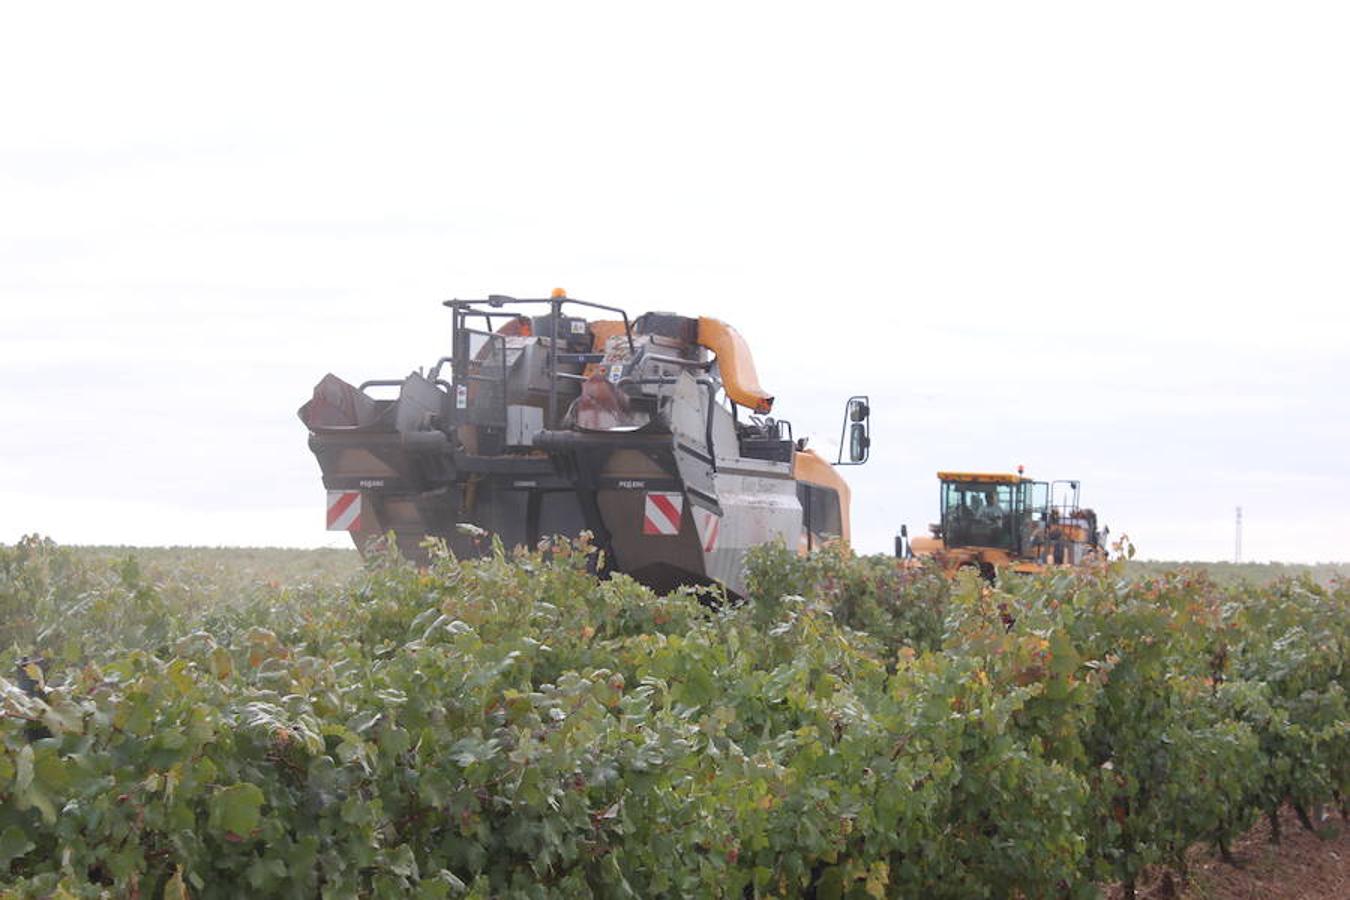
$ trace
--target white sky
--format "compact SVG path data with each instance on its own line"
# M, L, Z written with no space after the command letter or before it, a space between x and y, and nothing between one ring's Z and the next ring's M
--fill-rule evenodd
M1338 3L1172 3L869 4L637 3L366 5L6 4L0 21L0 543L37 530L66 543L340 545L346 538L323 531L323 488L295 410L329 369L351 381L401 375L448 352L448 296L541 296L556 285L590 301L724 318L745 334L783 417L832 447L849 393L873 397L874 457L846 474L854 488L854 541L863 551L886 551L901 522L918 531L935 515L937 469L1026 470L1039 478L1082 478L1085 500L1150 558L1231 559L1234 506L1244 506L1246 559L1350 560L1350 321L1350 8Z

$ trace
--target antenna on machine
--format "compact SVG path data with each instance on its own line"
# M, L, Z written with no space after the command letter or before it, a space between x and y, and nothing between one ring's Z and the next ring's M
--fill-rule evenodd
M1236 509L1236 521L1235 544L1234 562L1240 564L1242 561L1242 507L1238 506Z

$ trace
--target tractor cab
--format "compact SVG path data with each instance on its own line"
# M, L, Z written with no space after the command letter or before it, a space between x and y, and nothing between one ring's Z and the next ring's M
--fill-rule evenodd
M956 472L940 472L940 521L930 525L931 536L909 539L907 529L902 528L896 551L899 557L935 557L948 571L971 566L992 580L995 570L1006 567L1018 572L1036 572L1048 565L1078 565L1101 553L1106 531L1099 531L1095 512L1080 506L1078 481L1038 481L1024 476L1020 469L1016 474Z
M947 548L982 547L1005 551L1013 557L1029 556L1035 536L1042 530L1047 517L1048 485L1018 475L939 472L941 488L941 519L938 528Z

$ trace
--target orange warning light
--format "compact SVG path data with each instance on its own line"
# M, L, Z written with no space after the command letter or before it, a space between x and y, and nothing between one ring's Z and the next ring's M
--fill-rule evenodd
M551 299L566 299L567 295L565 289L559 287L552 289L551 295Z

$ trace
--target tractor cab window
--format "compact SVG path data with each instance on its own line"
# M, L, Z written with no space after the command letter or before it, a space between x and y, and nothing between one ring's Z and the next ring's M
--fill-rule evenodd
M1039 556L1047 538L1047 533L1049 510L1049 485L1045 482L1028 482L1019 485L1022 503L1017 527L1019 528L1019 552Z
M943 482L943 524L948 546L979 546L1015 549L1015 515L1022 507L1016 492L1020 485L982 482Z
M1033 526L1044 525L1049 509L1049 485L1045 482L1025 482L1020 486L1023 490L1023 518Z
M1027 489L1027 503L1028 511L1034 515L1043 516L1046 511L1049 500L1049 485L1045 482L1030 482L1023 484Z

